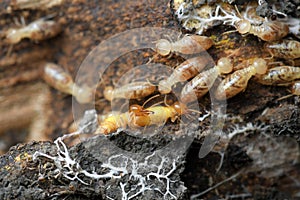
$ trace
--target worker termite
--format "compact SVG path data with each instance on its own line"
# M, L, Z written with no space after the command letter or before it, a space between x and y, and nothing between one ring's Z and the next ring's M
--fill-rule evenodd
M265 60L261 58L256 58L253 60L253 64L246 68L239 70L238 70L233 73L229 75L220 83L215 92L215 96L218 100L222 100L230 98L243 91L246 89L248 82L253 75L258 74L265 74L267 70L267 65Z
M218 75L222 74L226 74L231 72L233 68L232 64L229 58L223 58L219 59L216 66L208 70L201 73L195 77L189 82L184 86L181 92L181 96L180 98L182 102L186 104L190 102L195 100L195 94L197 98L199 98L203 96L207 93L214 83L218 76Z
M272 56L282 58L292 59L296 59L300 57L300 42L293 40L283 40L280 42L266 43L265 46L266 50L268 50Z
M10 44L14 44L18 43L23 39L27 38L33 41L40 41L48 39L54 37L59 34L62 30L61 25L58 23L52 20L46 20L50 17L46 17L37 20L31 23L24 27L20 28L13 28L9 29L5 32L6 38L6 42Z
M176 101L175 103L169 106L153 106L148 108L144 108L138 105L131 105L130 110L124 113L113 115L105 119L100 123L98 128L94 134L109 134L117 131L118 128L134 127L138 128L139 127L143 127L153 125L160 125L170 119L173 122L180 116L185 113L187 109L185 105Z
M291 84L291 82L297 79L300 79L300 69L299 67L287 66L278 66L280 67L275 67L268 70L265 74L256 76L258 82L264 85L287 85Z
M293 83L291 87L291 92L293 95L297 95L300 96L300 81L296 81L298 82Z
M235 27L239 33L244 34L249 33L254 35L265 41L274 41L279 40L284 37L289 33L289 27L286 23L279 21L274 21L257 16L255 6L248 5L246 10L242 17L242 19L236 21L234 24Z
M104 89L104 98L110 101L114 98L122 98L137 99L141 99L151 94L156 90L156 86L150 83L151 82L145 82L139 81L137 82L133 82L117 88L112 88L114 87L109 86Z
M155 51L156 49L156 52L163 56L169 55L172 52L176 52L184 54L192 54L199 53L210 48L213 44L213 41L209 38L204 36L194 35L185 35L184 37L179 40L175 42L171 42L165 39L161 39L157 41Z
M58 5L62 4L63 0L11 0L10 7L7 8L8 11L14 10L31 9L47 9L52 7Z
M296 96L300 96L300 81L297 81L295 82L290 85L290 89L288 90L291 94L281 97L277 99L279 101L290 97L296 95ZM287 85L282 85L285 86Z
M262 24L258 25L254 25L252 24L247 20L244 19L239 21L235 24L237 31L242 34L249 33L250 33L256 36L265 41L274 41L279 40L284 37L289 33L289 29L288 25L282 22L276 21L264 21Z
M158 87L159 92L162 94L166 94L171 92L171 90L172 86L179 82L182 82L194 77L196 75L206 67L211 61L207 56L203 55L197 57L191 58L187 60L175 68L172 74L165 80L160 81Z
M62 92L73 95L79 103L90 103L92 100L94 93L93 89L89 87L85 86L79 86L75 84L70 74L66 72L59 66L53 63L46 63L44 69L43 77L44 79L49 85Z

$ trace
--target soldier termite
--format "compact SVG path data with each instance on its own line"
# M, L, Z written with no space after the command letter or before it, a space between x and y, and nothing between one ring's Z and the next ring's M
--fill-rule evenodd
M120 114L112 115L105 119L100 123L98 128L95 133L98 134L109 134L113 132L116 132L118 128L133 127L143 127L153 125L161 125L169 119L174 122L178 117L185 113L187 109L185 105L176 101L175 103L169 106L152 106L148 108L144 108L138 105L132 105L129 111Z

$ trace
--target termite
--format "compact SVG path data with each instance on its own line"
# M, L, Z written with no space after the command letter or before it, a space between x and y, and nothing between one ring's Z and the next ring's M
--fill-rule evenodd
M10 44L14 44L18 43L23 39L27 38L33 41L40 41L48 39L54 37L59 34L62 30L61 25L58 23L54 21L50 20L46 20L46 18L41 18L31 23L24 27L20 28L16 28L8 29L5 34L6 36L6 42Z
M10 7L6 8L8 9L8 11L14 10L31 9L47 9L52 7L55 6L62 4L63 0L11 0Z
M300 96L300 81L296 81L289 85L290 86L290 90L288 90L291 94L281 97L277 99L278 101L281 100L288 98L295 95L298 96ZM282 85L285 86L287 85Z
M176 52L184 54L192 54L199 53L210 48L213 44L213 41L209 38L204 36L194 35L185 35L184 37L179 40L175 42L171 42L165 39L161 39L157 41L155 51L156 49L156 52L163 56L167 56L168 55L172 52Z
M195 96L198 98L200 98L206 94L212 86L217 78L219 74L226 74L231 72L233 68L233 66L230 59L225 57L222 58L217 61L217 65L210 69L199 74L195 77L183 87L180 98L182 102L186 104L190 102L195 100Z
M74 82L70 74L66 72L59 66L53 63L46 63L44 67L43 79L51 86L60 91L69 94L73 95L79 103L89 103L93 100L92 99L94 93L92 88L86 86L81 87L74 83Z
M224 79L221 82L217 88L215 92L215 96L218 100L222 100L230 98L245 90L251 77L255 75L256 74L265 74L267 70L267 64L265 60L261 58L255 58L253 61L252 65L251 65L246 68L239 70L238 70L233 73L229 75Z
M156 86L150 83L151 82L145 82L139 81L137 82L133 82L117 88L114 88L110 86L107 86L104 90L104 98L110 101L114 98L120 98L137 99L141 99L151 94L156 90Z
M300 96L300 81L296 81L298 82L293 83L291 87L291 92L293 95L297 95Z
M281 58L292 59L296 59L300 57L300 42L293 40L283 40L280 42L266 43L265 46L265 48L269 51L272 56Z
M299 67L287 66L278 66L280 67L275 67L268 70L265 74L257 76L257 81L262 84L265 85L287 85L291 83L293 81L297 79L300 79L300 69Z
M194 77L195 76L207 66L211 61L207 56L203 55L197 57L191 58L187 60L175 68L172 74L165 80L160 81L158 87L159 92L162 94L166 94L171 92L171 90L172 86L179 82L187 81L189 79Z
M265 41L274 41L279 40L286 36L289 32L289 28L288 25L282 22L278 21L264 21L262 24L258 25L251 24L250 21L246 20L247 19L242 19L235 24L237 31L242 34L249 33L254 35Z
M289 32L289 27L286 23L278 21L273 21L256 15L256 11L255 6L250 6L249 4L245 13L241 20L237 20L234 24L234 25L239 33L244 34L249 33L254 35L265 41L274 41L279 40L286 36ZM250 16L248 16L249 14L250 12Z
M108 118L112 117L113 116L117 116L121 114L120 112L116 111L112 111L106 114L98 114L97 117L97 123L100 124L100 123ZM69 126L68 130L70 134L71 133L79 130L80 126L80 124L84 118L81 119L77 121L75 121Z
M131 105L130 110L124 113L113 115L105 119L100 123L98 128L95 133L98 134L109 134L115 132L120 128L133 127L143 127L153 125L160 125L170 119L173 122L180 116L185 113L187 109L185 105L176 101L175 103L169 106L153 106L148 108L144 108L138 105Z

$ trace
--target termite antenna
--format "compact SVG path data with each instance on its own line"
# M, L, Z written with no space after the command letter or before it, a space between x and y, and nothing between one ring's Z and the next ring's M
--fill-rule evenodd
M170 106L167 102L167 93L164 97L164 103L166 106Z
M158 56L156 53L153 57L149 57L149 59L146 63L146 65L147 65L151 64L154 59L159 57Z
M288 94L290 95L286 95L275 100L279 101L289 98L295 95L296 94Z
M227 35L231 33L234 33L238 31L236 30L229 30L231 31L227 31L221 34L222 36Z
M195 109L192 109L188 108L188 112L189 111L199 114L204 114L202 112Z
M10 44L8 48L8 50L6 54L6 57L10 57L13 50L14 45L12 44Z
M243 172L241 171L238 172L230 177L220 182L219 182L213 186L205 190L204 191L197 194L191 196L191 200L193 200L211 191L215 189L221 185L236 178L237 177Z
M101 104L99 103L106 102L106 99L104 98L100 98L102 99L98 99L95 101L95 105L99 105Z
M121 106L120 109L121 113L127 104L125 101ZM130 111L130 108L129 109Z
M146 107L144 106L152 100L160 96L160 94L156 94L158 95L155 95L146 100L143 104L142 107ZM161 103L160 101L159 104ZM154 105L155 105L155 104L154 103ZM157 104L156 103L156 105L157 105ZM152 106L153 106L153 105L152 104Z
M237 13L240 18L243 18L237 6L238 5L234 5L234 7Z
M47 20L52 19L58 15L55 13L51 13L53 14L50 14L42 18L43 20Z
M151 107L157 106L163 103L163 101L160 101L150 106Z

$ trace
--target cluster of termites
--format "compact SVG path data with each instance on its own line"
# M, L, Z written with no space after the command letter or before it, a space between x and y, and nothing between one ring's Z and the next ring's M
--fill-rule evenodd
M273 6L272 12L275 14L270 17L262 17L256 14L256 7L262 2L251 1L243 5L244 10L240 11L237 6L218 1L212 5L205 4L198 6L194 5L194 1L174 0L173 3L173 8L175 11L175 15L185 29L190 30L196 29L197 34L201 34L212 27L221 24L233 26L240 34L253 34L265 41L276 41L286 36L290 32L296 35L300 34L300 23L299 19L294 18L278 11Z
M274 67L270 64L273 58L288 59L296 59L300 57L300 42L290 39L284 39L285 36L290 33L288 25L282 21L276 20L264 19L256 15L253 3L249 4L245 11L240 12L231 5L223 3L216 5L215 15L210 15L210 18L203 18L202 20L223 20L225 24L229 24L235 27L238 32L242 34L249 33L255 35L262 40L267 41L264 46L265 52L269 53L269 59L254 56L245 60L242 68L234 66L232 59L228 56L220 57L215 65L210 59L200 53L212 47L214 42L210 37L195 35L186 35L176 41L172 41L165 39L156 40L156 53L162 56L168 56L174 53L192 55L197 53L197 56L188 59L176 67L170 76L162 80L156 85L146 81L132 82L117 88L109 86L104 89L103 95L106 100L111 101L116 98L137 99L143 99L157 91L163 95L171 93L173 88L180 83L188 81L183 87L177 100L171 104L158 105L146 107L135 104L130 106L128 112L114 112L104 115L98 115L98 129L94 132L104 134L109 134L115 132L120 128L131 127L143 127L153 125L159 125L169 120L173 122L182 115L189 113L188 105L206 95L215 84L216 88L212 94L216 100L222 100L231 98L238 94L246 89L249 81L252 77L261 84L266 85L291 86L292 95L300 95L300 69L295 66L289 66L282 64ZM92 101L92 97L94 93L92 88L83 88L76 85L69 74L63 71L59 66L52 64L47 64L45 68L45 79L50 85L63 92L73 95L81 103L88 103ZM216 83L217 77L222 77L221 81Z

